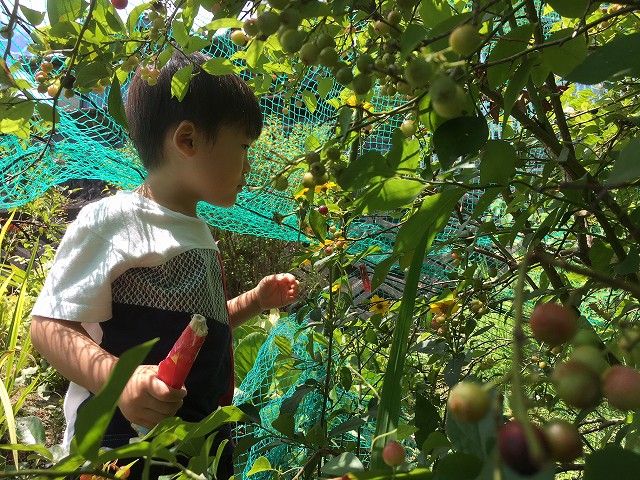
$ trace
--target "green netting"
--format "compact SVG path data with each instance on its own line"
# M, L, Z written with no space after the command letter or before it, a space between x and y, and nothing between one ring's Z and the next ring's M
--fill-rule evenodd
M375 427L372 423L366 423L360 419L366 415L366 407L372 399L373 395L358 397L355 393L336 387L338 401L322 398L320 386L326 382L328 374L331 378L339 378L342 363L340 358L334 354L331 371L327 371L328 348L326 343L318 342L308 318L300 319L293 315L278 322L272 329L267 339L261 348L256 363L239 387L234 398L234 404L240 405L250 403L259 409L263 427L240 427L236 433L238 444L244 440L259 439L249 450L238 456L238 465L241 477L245 478L257 458L265 456L273 467L289 473L294 476L297 471L314 453L310 443L321 443L323 418L332 438L339 438L341 448L351 451L364 461L368 458ZM278 432L285 432L298 435L299 442L277 438L285 436ZM257 475L264 479L269 476L269 472Z

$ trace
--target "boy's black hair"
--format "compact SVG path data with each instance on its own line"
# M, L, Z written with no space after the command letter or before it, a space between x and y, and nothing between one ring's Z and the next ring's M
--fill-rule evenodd
M248 85L236 74L214 76L207 73L199 67L211 58L199 52L186 55L177 51L161 70L156 85L151 86L141 78L140 67L129 84L125 110L129 126L129 133L145 168L149 171L163 163L162 152L165 134L169 128L185 120L193 121L198 128L202 128L210 140L214 141L221 125L235 125L245 128L250 138L257 139L261 132L263 123L262 114L257 98ZM176 71L190 64L195 65L187 93L181 101L171 95L171 82Z

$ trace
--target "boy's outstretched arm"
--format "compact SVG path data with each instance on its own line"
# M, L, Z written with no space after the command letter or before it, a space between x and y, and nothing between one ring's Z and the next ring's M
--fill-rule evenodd
M279 273L281 274L270 275L263 278L256 287L227 302L230 322L234 328L240 325L249 319L268 309L283 307L290 304L297 298L298 294L299 282L292 274L286 273Z
M34 316L31 325L31 336L33 345L52 366L68 379L96 394L104 384L118 359L106 351L91 339L80 323ZM157 366L140 365L128 382L120 398L118 405L124 416L131 422L146 428L153 428L160 420L174 415L182 404L182 400L186 394L186 389L173 389L157 378Z

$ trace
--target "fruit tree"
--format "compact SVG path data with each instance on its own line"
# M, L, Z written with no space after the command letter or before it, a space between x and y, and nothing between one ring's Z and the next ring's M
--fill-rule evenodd
M260 422L255 403L278 397L281 402L269 424L238 430L261 435L267 446L255 450L250 440L238 442L238 452L254 452L244 474L315 476L458 478L632 478L640 464L640 428L634 413L640 408L640 199L638 194L640 143L640 0L602 2L591 0L358 0L166 1L50 0L40 9L1 1L0 149L23 152L1 163L7 191L22 178L37 171L42 182L61 177L74 159L67 156L60 128L70 105L82 109L101 108L113 131L126 132L123 104L129 77L137 68L151 86L173 52L211 51L212 46L228 44L227 57L213 57L200 73L187 66L173 78L172 95L182 99L192 74L240 73L269 107L260 157L255 159L253 196L270 195L288 203L251 218L265 226L264 235L294 235L304 245L293 263L308 274L306 297L294 313L304 326L289 338L275 336L277 372L264 384L269 392L250 398L252 405L217 413L206 427L189 432L168 422L130 450L154 454L164 462L178 461L168 448L175 442L185 450L189 439L224 421ZM113 461L119 452L97 453L89 423L75 454L53 467L64 471ZM290 448L286 462L278 464L267 455L280 444ZM195 476L207 473L206 458L183 467ZM133 159L124 136L107 147ZM296 385L286 374L321 372ZM284 140L297 139L296 149L281 150ZM301 408L316 397L314 416ZM28 38L28 48L20 49L18 39ZM241 345L245 354L255 335Z

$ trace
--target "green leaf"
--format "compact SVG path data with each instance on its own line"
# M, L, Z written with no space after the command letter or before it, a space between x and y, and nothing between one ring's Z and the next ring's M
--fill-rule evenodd
M394 434L384 435L397 429L399 424L400 406L403 395L402 383L404 374L404 367L408 346L408 341L412 325L417 289L426 252L430 246L433 238L429 230L425 230L423 234L418 237L412 262L406 275L402 299L396 324L393 331L393 337L387 367L383 377L383 382L376 420L375 438L379 440L372 444L371 466L375 469L385 467L382 458L382 450L387 441L395 438Z
M348 130L351 124L353 117L353 109L346 107L344 107L339 110L338 117L338 124L340 128L340 132L341 132L343 136L346 136ZM338 98L333 99L339 105L340 102Z
M400 37L400 57L404 59L426 38L428 31L424 26L416 23L410 23ZM428 1L423 3L429 3Z
M321 147L321 143L316 135L312 133L305 140L304 147L306 151L311 151L316 150Z
M6 100L0 103L0 133L5 134L11 134L24 139L28 138L30 134L30 121L34 111L34 102L15 98L14 99Z
M353 202L354 209L359 213L370 213L376 211L384 212L396 209L410 204L424 190L425 185L422 181L398 178L390 178L371 186Z
M302 93L303 100L307 108L310 112L310 113L314 113L317 107L317 99L314 93L308 90L304 90Z
M314 208L309 211L309 223L315 235L323 244L326 238L327 228L327 224L324 216L318 212L318 210Z
M68 38L72 38L77 36L81 30L81 26L77 23L69 21L61 21L58 23L53 25L49 31L50 35L59 41L63 42Z
M60 118L59 114L52 104L48 103L41 102L36 105L35 108L40 118L44 121L49 123L53 123L55 121L56 124L59 124Z
M150 8L152 2L146 2L133 8L129 14L127 20L127 28L129 35L133 34L138 24L141 14Z
M321 78L318 82L318 93L320 98L324 99L332 89L334 84L334 77L327 77Z
M419 240L426 232L428 235L428 240L427 244L429 248L436 236L447 224L452 211L464 192L462 188L454 188L425 198L417 212L410 217L399 230L394 247L394 253L397 254L413 251L417 246Z
M488 412L483 419L477 422L463 422L459 421L452 415L447 415L445 428L447 436L450 439L453 449L457 451L474 455L483 460L488 460L497 439L495 420L492 412Z
M607 271L613 256L613 249L609 244L598 238L594 238L591 248L589 248L588 255L593 268L600 271Z
M424 454L430 454L434 449L439 448L449 448L451 444L446 436L441 431L435 431L430 433L426 440L422 443L421 449Z
M517 158L517 153L514 147L508 142L501 140L489 140L485 145L481 155L480 170L480 180L482 184L494 183L503 185L508 183L511 178L515 173L515 162Z
M389 469L381 470L366 470L362 472L355 471L349 474L349 480L390 480L392 477L395 480L433 480L433 474L429 469L419 467L407 472L395 472L391 478L389 471Z
M172 97L176 97L181 102L188 91L189 86L192 72L194 67L192 64L190 64L178 70L174 75L171 82L171 93Z
M428 398L421 394L417 394L416 399L415 416L414 423L418 430L415 435L415 440L418 445L422 445L426 441L430 434L436 431L440 424L441 419L438 410Z
M429 0L419 2L419 9L421 18L426 27L430 28L448 19L452 14L452 8L447 0Z
M607 80L616 80L627 76L640 77L640 55L632 55L628 53L640 51L640 32L629 35L618 35L613 40L598 48L595 52L591 54L566 77L568 81L590 85Z
M631 140L621 151L605 184L613 184L630 182L640 178L640 135Z
M365 187L373 182L380 181L381 177L388 178L394 175L394 170L389 164L379 151L371 150L359 157L349 165L338 179L338 184L345 190L357 190Z
M240 455L246 452L251 448L258 443L264 439L258 436L254 437L247 435L245 435L238 440L233 451L234 462L236 462Z
M186 27L182 21L174 20L171 25L171 35L177 42L181 46L185 46L188 44L190 37L189 33Z
M247 64L250 68L254 68L258 65L258 61L264 49L265 43L263 40L253 39L248 46L246 50L246 54L245 59Z
M634 472L640 471L640 455L624 449L618 445L609 444L586 457L584 476L584 480L608 480L618 478L622 479L629 478L630 472Z
M322 467L321 474L321 478L341 477L352 472L361 471L365 470L364 466L360 460L352 452L346 452L329 459Z
M452 479L461 480L474 480L479 474L482 469L483 463L479 458L471 454L460 452L454 452L440 459L434 472L435 473L434 480L448 480Z
M112 31L111 33L123 34L124 25L120 16L116 14L112 6L107 2L97 2L94 10L93 17L100 30L104 30L104 26L108 26ZM106 37L101 37L100 39L106 42L110 40Z
M487 58L487 63L495 62L517 54L525 50L532 35L535 29L535 25L527 23L513 29L498 41L491 51ZM515 68L511 61L491 66L487 69L487 79L491 88L496 89L511 77L512 73L512 68Z
M170 59L175 51L174 47L170 45L167 45L165 49L158 55L157 68L162 68Z
M502 190L499 186L486 189L478 201L474 209L473 216L475 218L477 218L486 212L486 211L494 200L495 200Z
M92 87L96 85L98 81L104 78L110 77L110 73L105 63L96 61L94 62L79 65L76 71L76 86L81 88Z
M197 51L203 50L207 47L211 45L211 42L207 39L195 36L191 36L188 43L187 47L184 48L183 52L188 55Z
M281 433L288 438L293 439L295 436L295 416L291 413L281 413L271 424L274 429Z
M50 451L45 447L41 445L37 444L25 445L21 443L19 444L1 444L0 449L12 451L14 454L14 459L18 458L17 456L17 452L27 452L36 453L44 458L51 461L55 458Z
M126 130L128 130L128 126L121 90L120 83L117 77L114 76L109 92L108 99L108 109L109 113L118 124Z
M534 64L538 60L531 59L527 59L519 66L512 77L509 81L504 96L504 104L503 108L504 112L502 130L501 136L505 137L505 130L508 126L510 113L511 113L513 106L523 90L528 81Z
M387 276L389 271L393 265L398 259L398 255L395 254L390 256L378 263L374 269L374 274L372 278L372 284L371 286L373 292L383 283Z
M625 258L621 262L614 266L613 270L616 274L621 275L629 275L637 272L640 268L640 255L637 247L631 247Z
M209 60L203 63L201 68L206 72L210 74L215 76L220 75L224 75L234 73L235 68L231 61L225 58L220 57L216 57Z
M489 131L487 123L484 117L468 116L464 116L445 121L437 128L433 135L433 143L440 163L444 169L449 169L452 165L456 158L477 152L487 141L489 135Z
M71 453L79 453L89 460L97 456L108 425L117 407L118 400L126 384L136 369L143 361L157 340L155 339L144 343L124 352L120 357L101 390L90 400L78 410L75 428L76 433L71 445Z
M20 5L21 12L27 20L32 26L36 26L40 25L43 21L45 17L45 12L40 12L27 7L23 5Z
M36 416L29 416L25 417L20 417L15 420L17 437L20 443L30 445L40 445L44 446L46 441L45 430L42 421Z
M352 417L345 421L332 428L328 435L332 438L335 438L341 435L352 431L356 431L360 426L366 424L367 422L361 418L356 417Z
M184 437L183 443L206 436L223 424L237 422L250 421L249 417L240 409L234 406L226 406L219 408L200 421L193 424L194 426Z
M564 17L571 18L576 18L583 17L596 9L601 2L588 0L548 0L548 4L559 14ZM591 7L588 12L587 9L588 7Z
M266 457L261 456L256 460L247 474L247 476L250 476L260 472L274 470L271 465L269 461Z
M2 410L4 414L4 422L8 431L9 440L13 444L17 444L18 442L15 423L15 419L11 399L7 390L4 380L0 382L0 403L2 406ZM19 457L17 452L15 449L12 453L14 462L14 465L19 465ZM6 231L7 224L2 229Z
M340 384L345 391L349 391L353 383L353 375L351 371L345 366L340 368L339 372Z
M214 31L220 29L235 29L243 27L243 22L235 18L219 18L221 19L216 19L204 26L204 29L211 31Z
M287 337L280 335L276 335L274 338L274 342L276 346L279 350L283 356L287 357L287 358L291 356L292 352L292 346L290 341Z
M580 35L560 45L546 48L542 51L543 58L546 63L556 75L563 77L567 75L578 65L583 62L587 55L588 49L584 35ZM571 38L574 32L574 28L568 28L553 32L547 40L548 42L560 40L566 38Z
M302 401L307 394L315 390L315 387L303 384L297 386L293 394L287 398L282 401L280 408L280 414L295 414Z
M82 0L47 0L47 14L49 18L49 24L54 25L62 21L68 21L73 22L81 17L84 5Z
M419 169L422 158L422 149L420 142L416 137L410 140L403 140L404 146L401 159L397 167L397 171L402 174L415 174Z
M262 332L252 332L242 339L234 351L235 375L236 384L240 385L246 376L253 367L259 351L267 338L267 334Z

